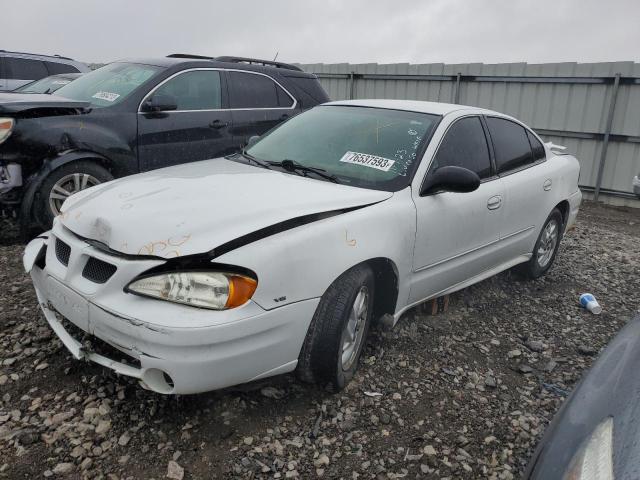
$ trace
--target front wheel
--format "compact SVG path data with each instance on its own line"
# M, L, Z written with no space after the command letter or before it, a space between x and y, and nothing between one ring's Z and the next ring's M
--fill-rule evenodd
M556 208L551 213L545 222L534 247L532 258L526 263L519 266L519 272L525 276L532 279L538 278L545 274L551 267L556 257L562 236L564 224L561 212Z
M304 381L324 384L328 384L336 391L343 389L352 378L358 366L359 361L367 336L373 312L374 276L369 266L359 265L342 274L327 290L321 299L313 318L299 358L297 370L298 377Z
M60 214L60 210L65 200L72 195L86 189L114 179L112 174L99 164L89 161L79 161L66 164L54 170L43 182L39 190L39 200L35 205L35 217L44 229L50 228L54 217Z

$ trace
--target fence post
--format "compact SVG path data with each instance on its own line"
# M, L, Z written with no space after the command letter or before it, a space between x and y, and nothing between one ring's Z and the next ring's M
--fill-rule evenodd
M349 99L354 99L355 85L355 72L352 71L349 75Z
M609 110L605 130L599 165L594 193L594 201L598 202L602 182L608 147L609 139L611 133L615 110L616 101L618 92L621 74L616 72L612 90L612 94L609 106Z
M455 84L454 89L454 97L453 101L454 105L459 103L460 91L460 86L461 74L459 71L456 76Z

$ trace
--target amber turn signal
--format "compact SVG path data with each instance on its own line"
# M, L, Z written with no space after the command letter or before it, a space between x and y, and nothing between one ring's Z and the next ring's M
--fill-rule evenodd
M234 275L228 276L229 284L229 293L225 308L234 308L242 305L250 299L254 293L257 287L257 281L254 279L249 277Z

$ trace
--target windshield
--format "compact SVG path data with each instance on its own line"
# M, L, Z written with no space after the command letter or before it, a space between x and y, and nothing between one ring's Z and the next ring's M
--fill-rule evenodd
M247 150L248 154L260 160L274 163L289 159L303 166L318 168L337 177L339 183L368 188L391 191L402 189L408 185L424 146L441 117L435 115L405 111L363 107L339 106L320 106L312 109L293 118L270 132Z
M135 89L141 85L159 71L159 67L141 64L123 63L118 62L110 64L84 75L73 82L66 85L59 89L55 94L74 100L90 102L93 107L104 107L113 105L122 101Z
M14 90L15 92L24 93L52 93L54 92L63 86L71 82L72 80L64 77L50 76L24 85Z

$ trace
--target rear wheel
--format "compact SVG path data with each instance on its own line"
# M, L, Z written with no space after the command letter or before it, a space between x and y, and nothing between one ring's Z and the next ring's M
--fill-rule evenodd
M532 258L526 263L519 266L518 269L521 274L532 279L538 278L545 274L552 266L556 256L561 241L564 224L561 212L556 208L551 213L545 222L534 247Z
M368 266L362 265L353 268L342 275L329 287L321 299L313 318L300 355L297 370L298 377L304 381L330 385L336 391L343 389L352 378L358 366L359 361L367 336L373 312L374 274Z
M89 161L79 161L64 165L50 173L39 189L39 200L36 204L38 207L35 213L37 219L43 228L50 228L54 217L60 214L60 210L65 200L72 195L86 189L113 179L112 174L99 164Z

